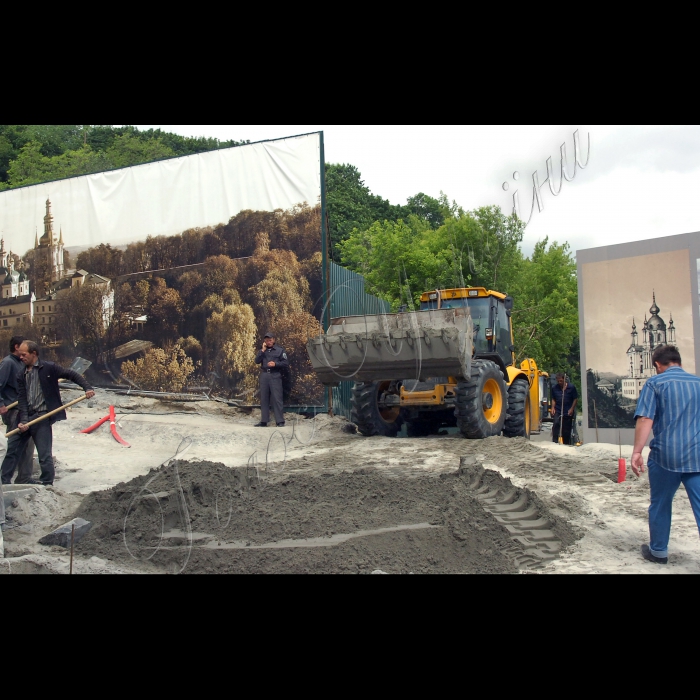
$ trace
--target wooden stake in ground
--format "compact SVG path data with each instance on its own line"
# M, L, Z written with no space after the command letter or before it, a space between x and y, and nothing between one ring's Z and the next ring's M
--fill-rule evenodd
M58 408L53 410L26 424L28 427L42 421L63 410L83 400L87 399L86 394ZM20 432L19 428L17 428L7 433L5 437L8 438Z
M561 416L560 423L560 429L559 433L558 444L564 444L563 439L563 429L564 407L564 398L565 390L567 386L566 376L564 373L564 388L562 391L562 397L560 411Z
M594 399L593 398L594 416L595 421L596 439L596 443L599 443L598 426L597 420L597 416L596 403Z

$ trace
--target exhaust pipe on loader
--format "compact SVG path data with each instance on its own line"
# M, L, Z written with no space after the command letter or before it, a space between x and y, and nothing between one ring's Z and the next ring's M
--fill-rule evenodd
M360 382L413 378L422 381L430 377L470 377L473 348L473 325L469 307L461 308L433 309L416 312L341 317L333 319L327 332L307 341L307 351L314 370L324 386L337 386L340 381L349 380Z

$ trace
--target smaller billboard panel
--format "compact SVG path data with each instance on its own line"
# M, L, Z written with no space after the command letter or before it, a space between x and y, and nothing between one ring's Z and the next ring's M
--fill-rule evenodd
M685 370L695 374L695 355L693 327L693 298L691 288L689 252L687 248L651 254L586 263L581 266L581 280L583 288L583 326L585 338L585 357L588 428L634 428L634 413L639 393L649 377L657 374L650 360L654 349L662 344L674 344L679 348Z

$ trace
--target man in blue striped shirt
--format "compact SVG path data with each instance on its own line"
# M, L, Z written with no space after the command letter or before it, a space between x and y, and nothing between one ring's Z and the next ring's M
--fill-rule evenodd
M679 486L683 483L700 530L700 377L685 372L681 366L681 357L676 347L666 344L657 348L652 355L652 362L658 374L648 379L641 391L635 413L636 422L635 438L631 463L634 473L638 476L644 469L642 451L652 429L654 436L650 444L648 465L651 496L649 510L650 543L642 545L642 556L649 561L661 564L667 564L673 500Z

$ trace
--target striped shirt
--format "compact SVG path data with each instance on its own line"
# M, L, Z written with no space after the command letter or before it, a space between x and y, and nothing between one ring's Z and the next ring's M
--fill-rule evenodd
M650 445L649 463L674 472L700 472L700 377L688 373L679 366L671 366L662 373L649 378L643 387L639 397L635 413L635 419L640 416L653 419L653 438Z
M25 378L29 415L47 410L44 396L41 387L38 372L32 368L28 368L25 372Z

